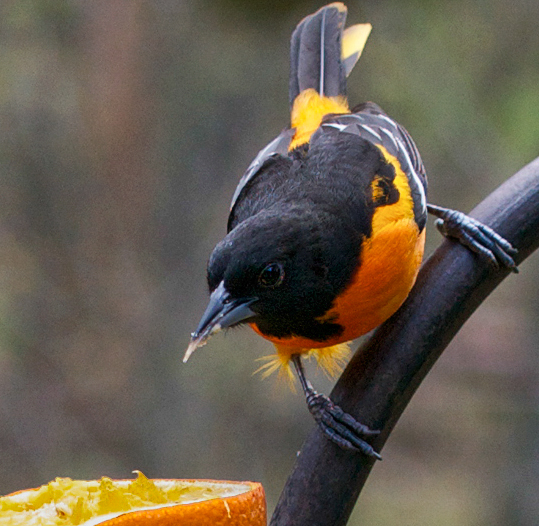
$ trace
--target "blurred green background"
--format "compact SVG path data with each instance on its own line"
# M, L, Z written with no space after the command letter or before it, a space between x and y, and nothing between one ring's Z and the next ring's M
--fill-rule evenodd
M272 346L245 329L216 337L184 366L180 358L206 304L205 263L214 244L224 235L228 207L236 183L255 154L288 123L288 40L296 22L323 4L311 1L183 0L1 0L0 17L0 493L42 484L55 477L128 477L135 468L152 477L207 477L262 481L272 509L312 422L302 398L277 379L252 376L258 357L272 353ZM387 445L354 512L351 524L390 525L536 525L539 521L539 288L537 257L532 257L487 300L456 338L417 393ZM377 2L348 2L350 23L369 21L375 26L362 58L348 82L351 103L372 99L408 128L421 150L430 178L430 202L468 211L501 182L539 154L539 3L535 0L381 0ZM442 240L429 222L428 251L432 251ZM315 386L328 392L332 384L312 371Z

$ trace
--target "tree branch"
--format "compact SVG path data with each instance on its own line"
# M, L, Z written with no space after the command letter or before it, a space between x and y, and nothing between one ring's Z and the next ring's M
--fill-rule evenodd
M510 273L506 270L494 271L467 249L453 241L445 240L422 267L416 284L402 308L376 331L372 337L356 353L333 390L331 398L346 411L363 423L382 432L372 443L378 451L382 447L415 391L442 352L464 323L497 285ZM342 450L330 442L315 427L306 441L282 493L271 521L271 526L344 526L375 461L370 458ZM518 172L479 204L470 214L496 230L519 250L515 260L519 264L539 246L539 157Z

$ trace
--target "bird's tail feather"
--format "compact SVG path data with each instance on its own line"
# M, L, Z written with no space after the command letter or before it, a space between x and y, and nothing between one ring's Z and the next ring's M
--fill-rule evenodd
M359 59L372 29L371 24L367 23L353 25L344 30L342 38L342 50L341 57L345 71L346 76L348 76Z
M297 96L302 92L308 89L313 89L322 96L333 97L346 95L346 78L359 58L371 29L370 24L361 24L353 26L343 31L347 13L347 7L338 1L324 7L303 19L296 28L291 37L291 63L289 93L291 109Z

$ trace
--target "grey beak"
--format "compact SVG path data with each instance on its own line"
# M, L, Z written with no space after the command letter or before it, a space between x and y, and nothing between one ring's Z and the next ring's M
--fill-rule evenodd
M210 336L225 328L231 327L256 316L256 313L249 308L259 298L252 298L232 299L230 293L225 289L224 282L221 282L218 287L214 290L210 297L209 303L196 330L191 336L191 340L183 359L184 364L188 360L191 355L197 348L202 346L206 343Z

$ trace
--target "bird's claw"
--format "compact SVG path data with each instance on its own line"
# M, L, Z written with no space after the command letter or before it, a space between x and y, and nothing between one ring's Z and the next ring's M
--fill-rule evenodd
M508 267L512 272L518 273L518 269L512 256L516 254L517 250L506 240L491 228L477 220L459 211L428 205L429 212L437 217L435 224L439 231L445 236L457 239L460 243L479 255L485 259L492 267L497 268L501 266Z
M313 390L311 390L306 397L308 408L324 434L328 438L343 449L361 452L366 455L380 460L383 458L361 437L369 437L378 435L380 432L376 430L372 430L359 422L332 402L328 397Z

